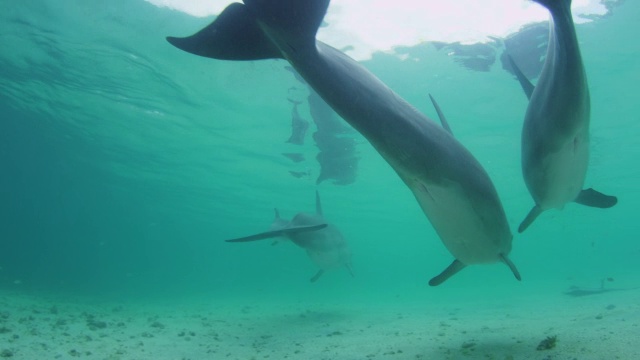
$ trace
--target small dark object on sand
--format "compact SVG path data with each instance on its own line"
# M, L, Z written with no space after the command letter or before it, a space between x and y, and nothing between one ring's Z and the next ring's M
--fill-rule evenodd
M553 335L555 336L549 336L540 342L536 349L537 350L541 351L542 350L548 350L553 349L556 345L557 340L557 336Z

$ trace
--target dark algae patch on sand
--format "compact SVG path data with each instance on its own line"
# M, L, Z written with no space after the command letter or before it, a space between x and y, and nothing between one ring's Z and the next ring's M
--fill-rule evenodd
M540 351L545 350L549 350L555 348L557 341L557 337L558 336L554 335L553 336L549 336L547 337L539 343L536 349Z

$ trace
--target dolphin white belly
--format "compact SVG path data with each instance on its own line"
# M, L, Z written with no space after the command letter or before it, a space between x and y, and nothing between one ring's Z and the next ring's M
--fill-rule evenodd
M500 241L495 236L487 236L486 225L478 215L477 211L468 200L461 188L455 184L450 184L445 186L437 185L426 185L418 182L412 189L416 198L441 238L447 240L442 242L455 258L466 265L470 264L493 263L501 260L498 254L508 254L512 243Z
M538 205L544 210L555 208L562 209L564 205L575 200L582 190L587 169L589 154L589 147L587 129L583 129L579 134L563 144L561 148L557 151L546 155L541 161L543 169L537 171L545 175L545 180L538 180L543 184L539 194L544 194L537 199Z

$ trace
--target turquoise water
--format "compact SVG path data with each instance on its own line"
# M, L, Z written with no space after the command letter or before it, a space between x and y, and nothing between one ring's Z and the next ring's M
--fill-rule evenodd
M452 260L408 189L361 135L351 131L337 133L349 146L345 161L353 166L343 185L338 178L317 182L321 169L306 89L286 68L284 61L228 62L199 58L176 50L163 39L167 35L186 35L210 22L138 1L40 1L0 2L0 288L21 292L80 294L108 299L142 298L156 300L197 297L261 302L316 301L388 303L399 299L423 303L478 299L486 301L561 293L572 285L599 287L601 279L611 278L610 287L633 288L640 285L637 208L640 203L637 86L640 81L640 44L637 39L640 4L629 0L614 8L613 14L577 28L590 85L592 102L591 157L586 185L619 197L619 204L607 211L570 204L562 211L547 211L522 235L516 233L511 257L524 278L518 283L504 265L471 266L439 288L429 288L426 281L444 269ZM431 118L437 118L427 94L436 96L457 137L482 163L497 187L513 231L533 205L520 172L520 131L527 101L516 80L496 61L488 71L474 71L429 44L409 49L421 61L403 60L391 54L377 54L363 64L403 97ZM301 211L313 212L315 190L321 193L326 218L340 228L352 247L355 278L343 270L328 272L314 285L307 281L317 270L302 250L289 244L227 244L221 240L268 230L276 206L287 219ZM299 103L300 116L311 124L302 145L285 142L291 134L292 98ZM282 153L299 153L305 160L296 163Z

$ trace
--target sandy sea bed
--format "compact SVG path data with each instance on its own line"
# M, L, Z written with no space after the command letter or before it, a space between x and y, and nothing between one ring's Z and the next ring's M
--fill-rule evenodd
M640 359L640 290L633 289L573 298L562 293L555 296L524 296L506 301L467 299L431 302L413 298L387 301L317 302L303 300L287 303L268 300L256 303L255 298L177 299L161 303L138 300L134 302L110 301L27 293L13 290L0 292L0 358L15 359L315 359ZM536 350L541 341L554 335L557 340L554 347L547 350Z

